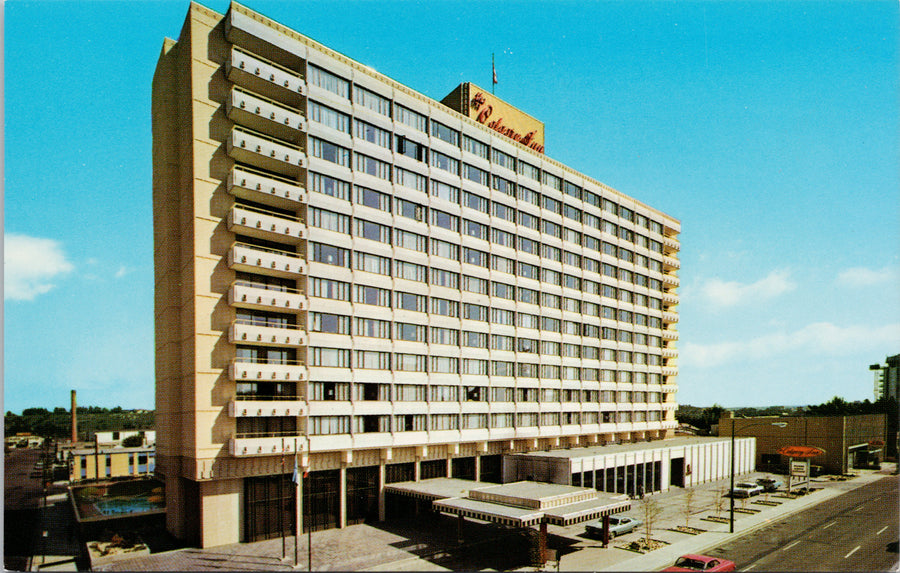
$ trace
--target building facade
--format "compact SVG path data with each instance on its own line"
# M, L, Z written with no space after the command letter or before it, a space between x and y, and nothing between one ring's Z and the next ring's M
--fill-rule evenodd
M869 367L870 371L873 371L874 377L874 400L877 401L884 398L892 398L896 400L900 400L900 354L886 357L885 364L874 364Z
M547 157L533 137L487 119L486 106L472 119L236 3L223 15L192 3L178 40L164 41L153 81L153 174L155 269L157 471L165 478L169 531L204 546L271 537L293 529L295 501L290 477L295 455L301 469L303 526L317 529L384 518L384 484L442 476L502 482L501 455L558 447L629 443L670 437L676 425L679 221Z

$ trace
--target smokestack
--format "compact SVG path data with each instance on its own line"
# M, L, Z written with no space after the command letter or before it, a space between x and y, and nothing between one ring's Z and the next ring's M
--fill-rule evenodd
M73 444L78 441L77 422L77 415L76 410L77 406L76 397L76 390L72 389L71 392L71 440Z

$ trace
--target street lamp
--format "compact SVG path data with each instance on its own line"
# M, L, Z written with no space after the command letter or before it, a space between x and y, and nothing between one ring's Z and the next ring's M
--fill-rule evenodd
M730 502L730 527L729 532L734 534L734 488L735 466L735 418L731 418L731 461L730 484L729 496ZM742 427L742 431L752 427L770 425L782 428L787 426L787 422L773 422L769 423L759 423Z

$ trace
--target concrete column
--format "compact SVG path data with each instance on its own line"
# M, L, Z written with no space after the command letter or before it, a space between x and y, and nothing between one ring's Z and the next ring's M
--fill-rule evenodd
M542 566L547 560L547 522L543 518L540 523L539 536L539 560Z
M448 477L452 477L452 457L448 457L446 461L446 476Z
M378 485L379 489L378 500L378 519L383 522L386 518L385 499L385 483L386 471L385 464L382 460L379 465Z
M480 481L481 475L481 459L480 461L481 455L476 452L475 459L475 481Z
M342 464L340 469L339 480L339 522L338 527L342 528L346 527L346 513L347 509L346 498L347 493L346 480L346 466Z

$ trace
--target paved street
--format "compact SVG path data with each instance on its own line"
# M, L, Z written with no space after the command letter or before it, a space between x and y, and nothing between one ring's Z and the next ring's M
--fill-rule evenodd
M737 541L721 545L709 551L711 555L721 556L734 560L741 571L876 571L895 570L898 559L897 546L900 523L900 507L898 503L898 478L892 477L869 484L834 499L793 515L777 523L743 536Z

